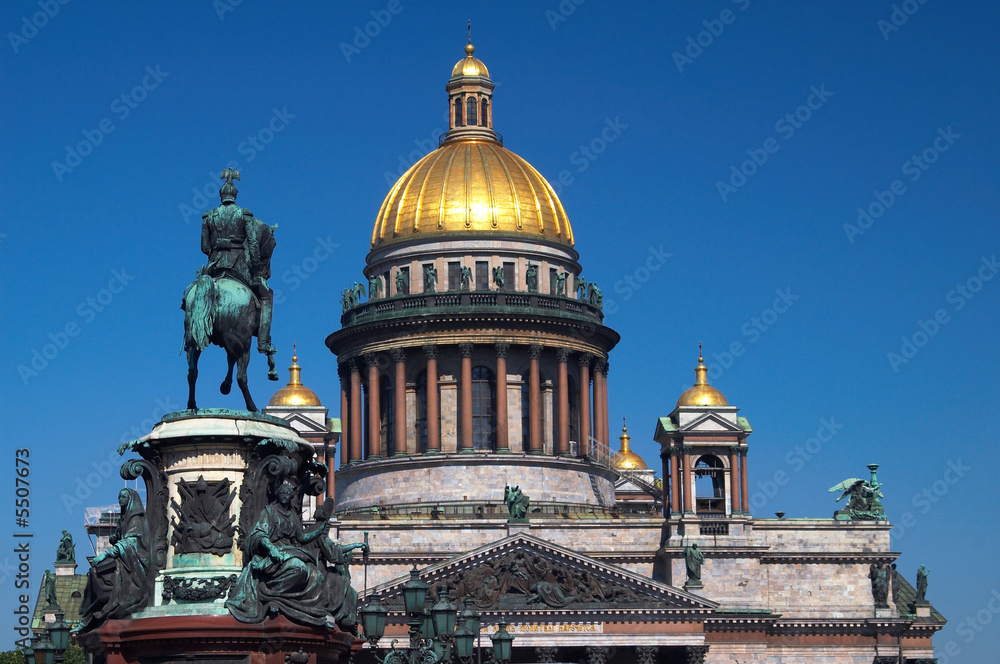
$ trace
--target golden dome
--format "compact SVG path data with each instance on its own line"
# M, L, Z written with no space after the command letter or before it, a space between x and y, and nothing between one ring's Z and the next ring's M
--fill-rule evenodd
M636 453L630 450L630 438L625 425L623 416L623 424L622 433L620 437L621 446L620 451L614 454L612 460L612 466L620 470L644 470L648 469L647 465L641 457Z
M322 406L319 397L311 390L303 385L301 381L301 368L297 363L297 355L293 349L292 365L289 367L290 379L287 385L277 390L268 403L268 407L295 406Z
M466 57L457 62L452 72L452 78L463 76L480 76L485 78L489 78L489 73L487 68L483 62L473 56L475 49L471 42L465 46Z
M677 402L677 406L727 406L728 402L722 393L708 384L707 379L707 368L704 364L701 349L701 344L699 344L699 363L696 369L696 383L682 394Z
M553 188L530 164L495 141L477 138L463 138L448 141L416 163L399 179L386 198L377 216L371 240L371 249L387 243L425 237L431 240L436 234L495 233L536 241L540 236L572 247L574 240L568 217Z

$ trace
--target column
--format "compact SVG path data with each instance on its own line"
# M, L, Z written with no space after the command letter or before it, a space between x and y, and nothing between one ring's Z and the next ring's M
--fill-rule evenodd
M328 501L333 501L335 494L334 488L336 440L324 440L324 460L328 470L326 478L326 488L324 494L317 497L317 508Z
M693 514L692 500L691 469L691 457L689 449L685 448L682 451L682 462L683 464L681 482L683 486L683 492L684 514Z
M662 450L660 455L662 466L663 490L663 515L665 519L669 518L671 511L672 496L675 486L670 477L670 455L669 450Z
M741 511L739 501L740 497L739 490L738 467L737 462L738 456L736 448L731 448L729 453L730 477L730 493L731 515L735 515Z
M496 357L496 388L497 392L496 415L497 419L496 428L496 452L509 452L508 415L508 396L507 375L506 356L509 350L509 343L496 343L495 347Z
M579 403L580 425L580 456L586 456L590 450L591 424L590 406L591 400L590 371L590 366L593 356L587 353L583 353L578 356L579 374Z
M595 360L593 379L594 383L593 406L594 430L594 438L599 440L610 452L610 445L604 433L605 428L603 403L604 401L603 391L604 385L604 363L602 359Z
M359 463L362 459L362 389L360 372L357 360L350 360L351 377L350 412L350 464Z
M570 456L569 435L569 391L567 362L569 350L565 348L558 348L556 352L557 364L557 383L558 415L557 424L558 438L556 442L556 454L560 456Z
M530 445L529 454L543 454L542 422L543 412L541 399L539 359L542 349L540 345L530 345L528 349L529 363L529 439Z
M341 425L341 463L342 467L348 465L350 458L349 442L350 437L349 430L349 425L350 419L349 414L350 404L349 400L350 380L347 368L345 364L341 363L338 368L341 390L341 405L340 409Z
M440 423L437 358L439 349L437 345L425 345L423 348L426 360L426 381L427 426L428 432L427 453L432 454L440 453Z
M391 354L395 364L394 389L394 456L404 454L406 450L407 425L406 418L406 352L402 349L392 349Z
M678 465L679 461L676 451L672 446L670 452L671 458L671 476L671 514L680 514L681 510L681 498L682 486L679 479Z
M470 453L474 451L473 436L473 423L472 374L472 361L473 343L459 343L459 351L461 359L460 380L460 401L461 435L459 443L459 452Z
M609 363L606 359L603 364L603 370L601 379L602 383L602 389L603 429L602 434L610 449L610 435L609 422L608 399L608 376L610 367Z
M366 458L371 459L381 458L381 419L380 396L380 376L378 355L373 353L366 353L364 357L368 370L368 454Z
M747 466L747 452L745 448L740 451L740 475L741 479L742 511L745 515L750 513L750 507L748 495Z

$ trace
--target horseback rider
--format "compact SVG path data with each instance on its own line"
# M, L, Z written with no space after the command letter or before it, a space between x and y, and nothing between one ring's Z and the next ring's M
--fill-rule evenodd
M273 303L273 293L265 280L271 276L270 261L275 245L272 228L252 215L251 211L237 206L235 202L238 192L233 182L240 179L238 171L226 167L220 176L226 180L220 190L221 205L204 213L201 240L201 249L209 258L204 272L216 280L226 277L242 282L256 295L260 302L260 319L257 332L259 352L272 356L276 351L271 343L270 332Z

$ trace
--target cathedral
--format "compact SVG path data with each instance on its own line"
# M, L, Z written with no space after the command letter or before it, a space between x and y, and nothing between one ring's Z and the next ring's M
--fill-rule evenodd
M661 464L652 469L631 449L624 425L615 451L608 408L608 367L620 334L604 324L601 289L585 281L569 217L552 186L524 159L507 149L494 126L494 83L470 41L446 84L450 128L435 149L403 174L388 193L375 218L362 284L343 292L341 324L325 341L337 360L340 388L339 419L327 419L328 410L301 381L301 367L293 361L290 383L273 397L265 412L288 420L335 468L319 501L334 500L331 539L371 544L365 575L353 574L361 603L376 599L390 609L381 648L406 634L403 585L410 570L428 585L432 599L445 595L481 611L484 638L503 616L513 636L514 662L869 664L933 663L932 637L946 621L896 569L875 473L850 487L852 505L830 518L759 518L751 514L747 491L752 425L708 379L700 356L691 388L663 400L677 404L654 423Z
M650 425L661 456L653 467L632 450L628 427L612 424L608 409L610 359L621 336L605 324L601 288L586 281L567 212L551 184L523 158L506 149L494 125L494 83L470 40L445 87L450 128L433 151L400 176L377 211L361 281L342 293L340 325L325 338L340 375L339 418L304 383L294 350L289 380L257 414L240 373L248 411L196 407L193 385L211 306L195 314L199 293L243 293L242 306L256 312L249 288L230 276L224 288L202 273L185 296L185 347L189 355L190 407L164 416L149 434L119 449L139 456L124 462L122 478L144 482L145 492L125 487L119 494L120 511L102 509L88 530L101 544L87 575L77 574L71 540L66 540L39 594L32 628L38 633L75 623L78 643L100 664L165 664L181 661L266 664L335 664L416 661L393 644L435 631L439 615L452 621L439 643L457 644L456 613L463 638L514 637L506 662L604 664L928 664L935 662L932 638L946 621L926 599L926 575L911 585L897 570L874 463L869 478L843 481L844 508L822 519L753 516L748 492L753 426L716 386L699 353L691 387L661 400L672 407ZM221 197L232 220L253 217L236 206L231 170ZM225 249L240 257L250 241L226 239ZM451 650L435 650L419 661L451 661Z

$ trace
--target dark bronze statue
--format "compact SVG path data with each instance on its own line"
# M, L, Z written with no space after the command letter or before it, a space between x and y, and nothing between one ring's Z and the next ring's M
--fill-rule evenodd
M243 394L248 411L257 411L248 389L246 374L253 337L258 336L258 351L267 354L269 368L268 379L278 380L273 358L275 350L270 341L271 314L273 294L266 283L271 273L270 262L275 245L274 228L255 218L251 212L234 204L237 193L233 180L240 178L237 170L225 169L222 176L226 181L220 190L221 205L203 215L201 249L208 257L208 263L184 293L182 307L185 312L184 348L188 358L189 409L196 409L195 386L198 374L197 365L200 354L211 343L226 349L229 370L219 390L225 395L231 391L234 365L237 369L237 382Z
M685 560L687 579L686 584L695 585L701 585L701 580L702 566L705 560L704 554L695 542L689 546L685 548Z
M928 584L928 578L929 572L924 565L921 565L917 572L916 581L917 579L916 588L916 602L926 602L926 596Z
M81 607L82 621L75 631L88 631L99 626L108 619L124 618L147 606L151 598L149 576L151 567L150 546L151 541L149 524L139 495L135 490L127 488L119 491L120 520L110 540L112 546L92 559Z
M574 289L576 293L577 299L586 299L587 295L587 282L584 276L582 274L574 278Z
M43 576L42 589L45 597L46 607L53 607L58 606L58 603L56 595L56 576L48 569L46 569Z
M352 549L366 548L366 544L337 545L328 538L325 518L319 518L316 528L311 531L304 530L299 516L292 503L297 490L292 484L284 483L276 491L276 500L265 507L247 538L248 550L252 556L232 590L226 605L237 620L246 623L257 623L278 612L296 622L317 626L339 626L350 631L356 631L356 592L351 588L349 569Z
M538 292L538 271L537 266L533 264L528 264L525 275L527 290L532 293Z
M383 288L382 279L380 276L374 276L369 279L369 300L380 299L382 296Z
M437 270L433 264L429 264L424 267L424 293L436 293L437 275Z
M75 544L73 543L72 536L67 530L63 530L61 539L57 549L55 564L75 564Z
M890 585L890 579L891 567L887 564L872 563L869 570L869 574L874 602L876 608L888 608L888 597Z
M463 265L460 272L461 278L461 290L470 290L471 286L472 278L472 271L468 266Z
M566 285L567 277L569 273L564 271L557 274L556 279L556 294L562 296L566 296Z
M404 295L408 293L409 277L407 272L401 269L397 271L395 278L396 292L397 295Z
M525 520L529 506L529 497L522 492L518 486L511 487L505 484L504 499L510 514L509 521L516 521Z
M495 266L492 270L492 277L494 284L498 290L504 290L504 275L502 266Z
M236 514L230 514L231 506L236 494L228 479L209 485L201 475L195 483L189 483L182 479L177 484L178 492L181 498L180 504L171 498L171 505L175 512L178 520L170 519L173 529L172 542L175 554L198 553L209 553L220 556L231 552L235 533Z

